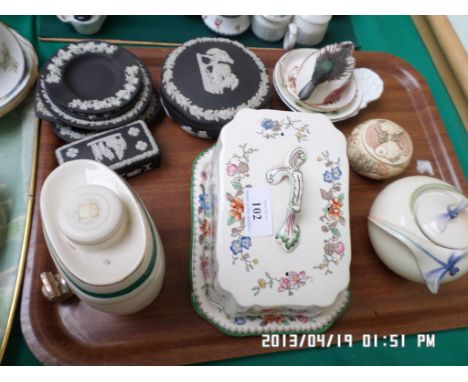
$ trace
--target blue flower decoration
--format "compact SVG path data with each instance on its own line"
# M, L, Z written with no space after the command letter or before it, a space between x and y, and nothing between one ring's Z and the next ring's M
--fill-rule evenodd
M245 324L246 322L245 318L241 317L242 316L238 316L234 318L234 322L235 324L240 326Z
M264 129L268 130L272 129L275 125L275 122L271 119L266 118L262 120L261 125Z
M240 243L242 248L247 249L249 249L251 246L252 242L250 237L244 236L240 238Z
M327 170L327 171L324 172L323 177L324 181L328 183L331 183L333 180L333 176L331 172Z
M234 255L238 255L238 254L242 253L243 249L242 247L241 240L233 240L231 244L230 249Z
M207 193L201 193L199 196L199 198L200 208L206 212L204 213L208 216L210 215L211 207L209 196Z
M342 173L339 167L334 167L331 169L331 173L334 180L339 180L342 174Z

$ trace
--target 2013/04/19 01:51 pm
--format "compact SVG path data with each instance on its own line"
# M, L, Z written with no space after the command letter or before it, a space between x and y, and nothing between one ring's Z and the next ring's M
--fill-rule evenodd
M352 335L354 334L304 334L300 335L296 334L285 335L279 334L264 334L262 337L261 347L265 348L305 348L328 347L334 346L339 347L345 346L352 347L354 342L361 342L363 348L402 348L406 347L406 334L393 334L380 336L376 334L364 334L359 338ZM421 348L434 348L436 344L435 334L426 334L416 334L416 347Z

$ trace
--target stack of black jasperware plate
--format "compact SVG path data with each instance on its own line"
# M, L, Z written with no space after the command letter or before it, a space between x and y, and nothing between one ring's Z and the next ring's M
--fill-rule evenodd
M54 133L67 142L73 142L94 134L119 127L138 120L148 123L156 116L160 107L159 97L153 88L152 79L146 66L135 56L123 47L99 41L87 41L71 44L60 50L43 65L37 84L36 111L39 118L53 122Z

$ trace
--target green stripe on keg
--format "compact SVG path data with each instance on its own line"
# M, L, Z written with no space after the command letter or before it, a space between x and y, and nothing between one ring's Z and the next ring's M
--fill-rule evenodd
M133 291L143 284L148 278L152 272L154 268L156 262L157 256L157 243L152 223L147 215L145 210L145 215L146 215L150 225L152 235L153 247L152 257L148 266L144 273L133 283L129 286L125 288L115 292L109 293L99 293L90 291L85 289L78 285L72 280L68 276L66 272L59 266L61 268L62 274L65 278L67 282L71 284L81 292L91 297L105 299L113 298L122 296L129 293Z

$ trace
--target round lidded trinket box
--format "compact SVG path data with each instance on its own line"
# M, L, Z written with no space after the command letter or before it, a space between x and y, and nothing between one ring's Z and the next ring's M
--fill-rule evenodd
M197 38L187 42L168 55L162 67L161 82L161 95L162 101L171 118L181 125L189 127L210 137L216 138L224 125L235 117L237 112L245 108L261 109L266 107L269 103L271 94L267 69L262 61L251 51L238 42L222 38Z
M399 125L389 120L383 119L372 119L358 125L353 130L348 138L348 146L347 151L351 167L360 174L371 179L384 179L393 177L402 173L408 166L411 160L413 149L412 141L408 133Z

